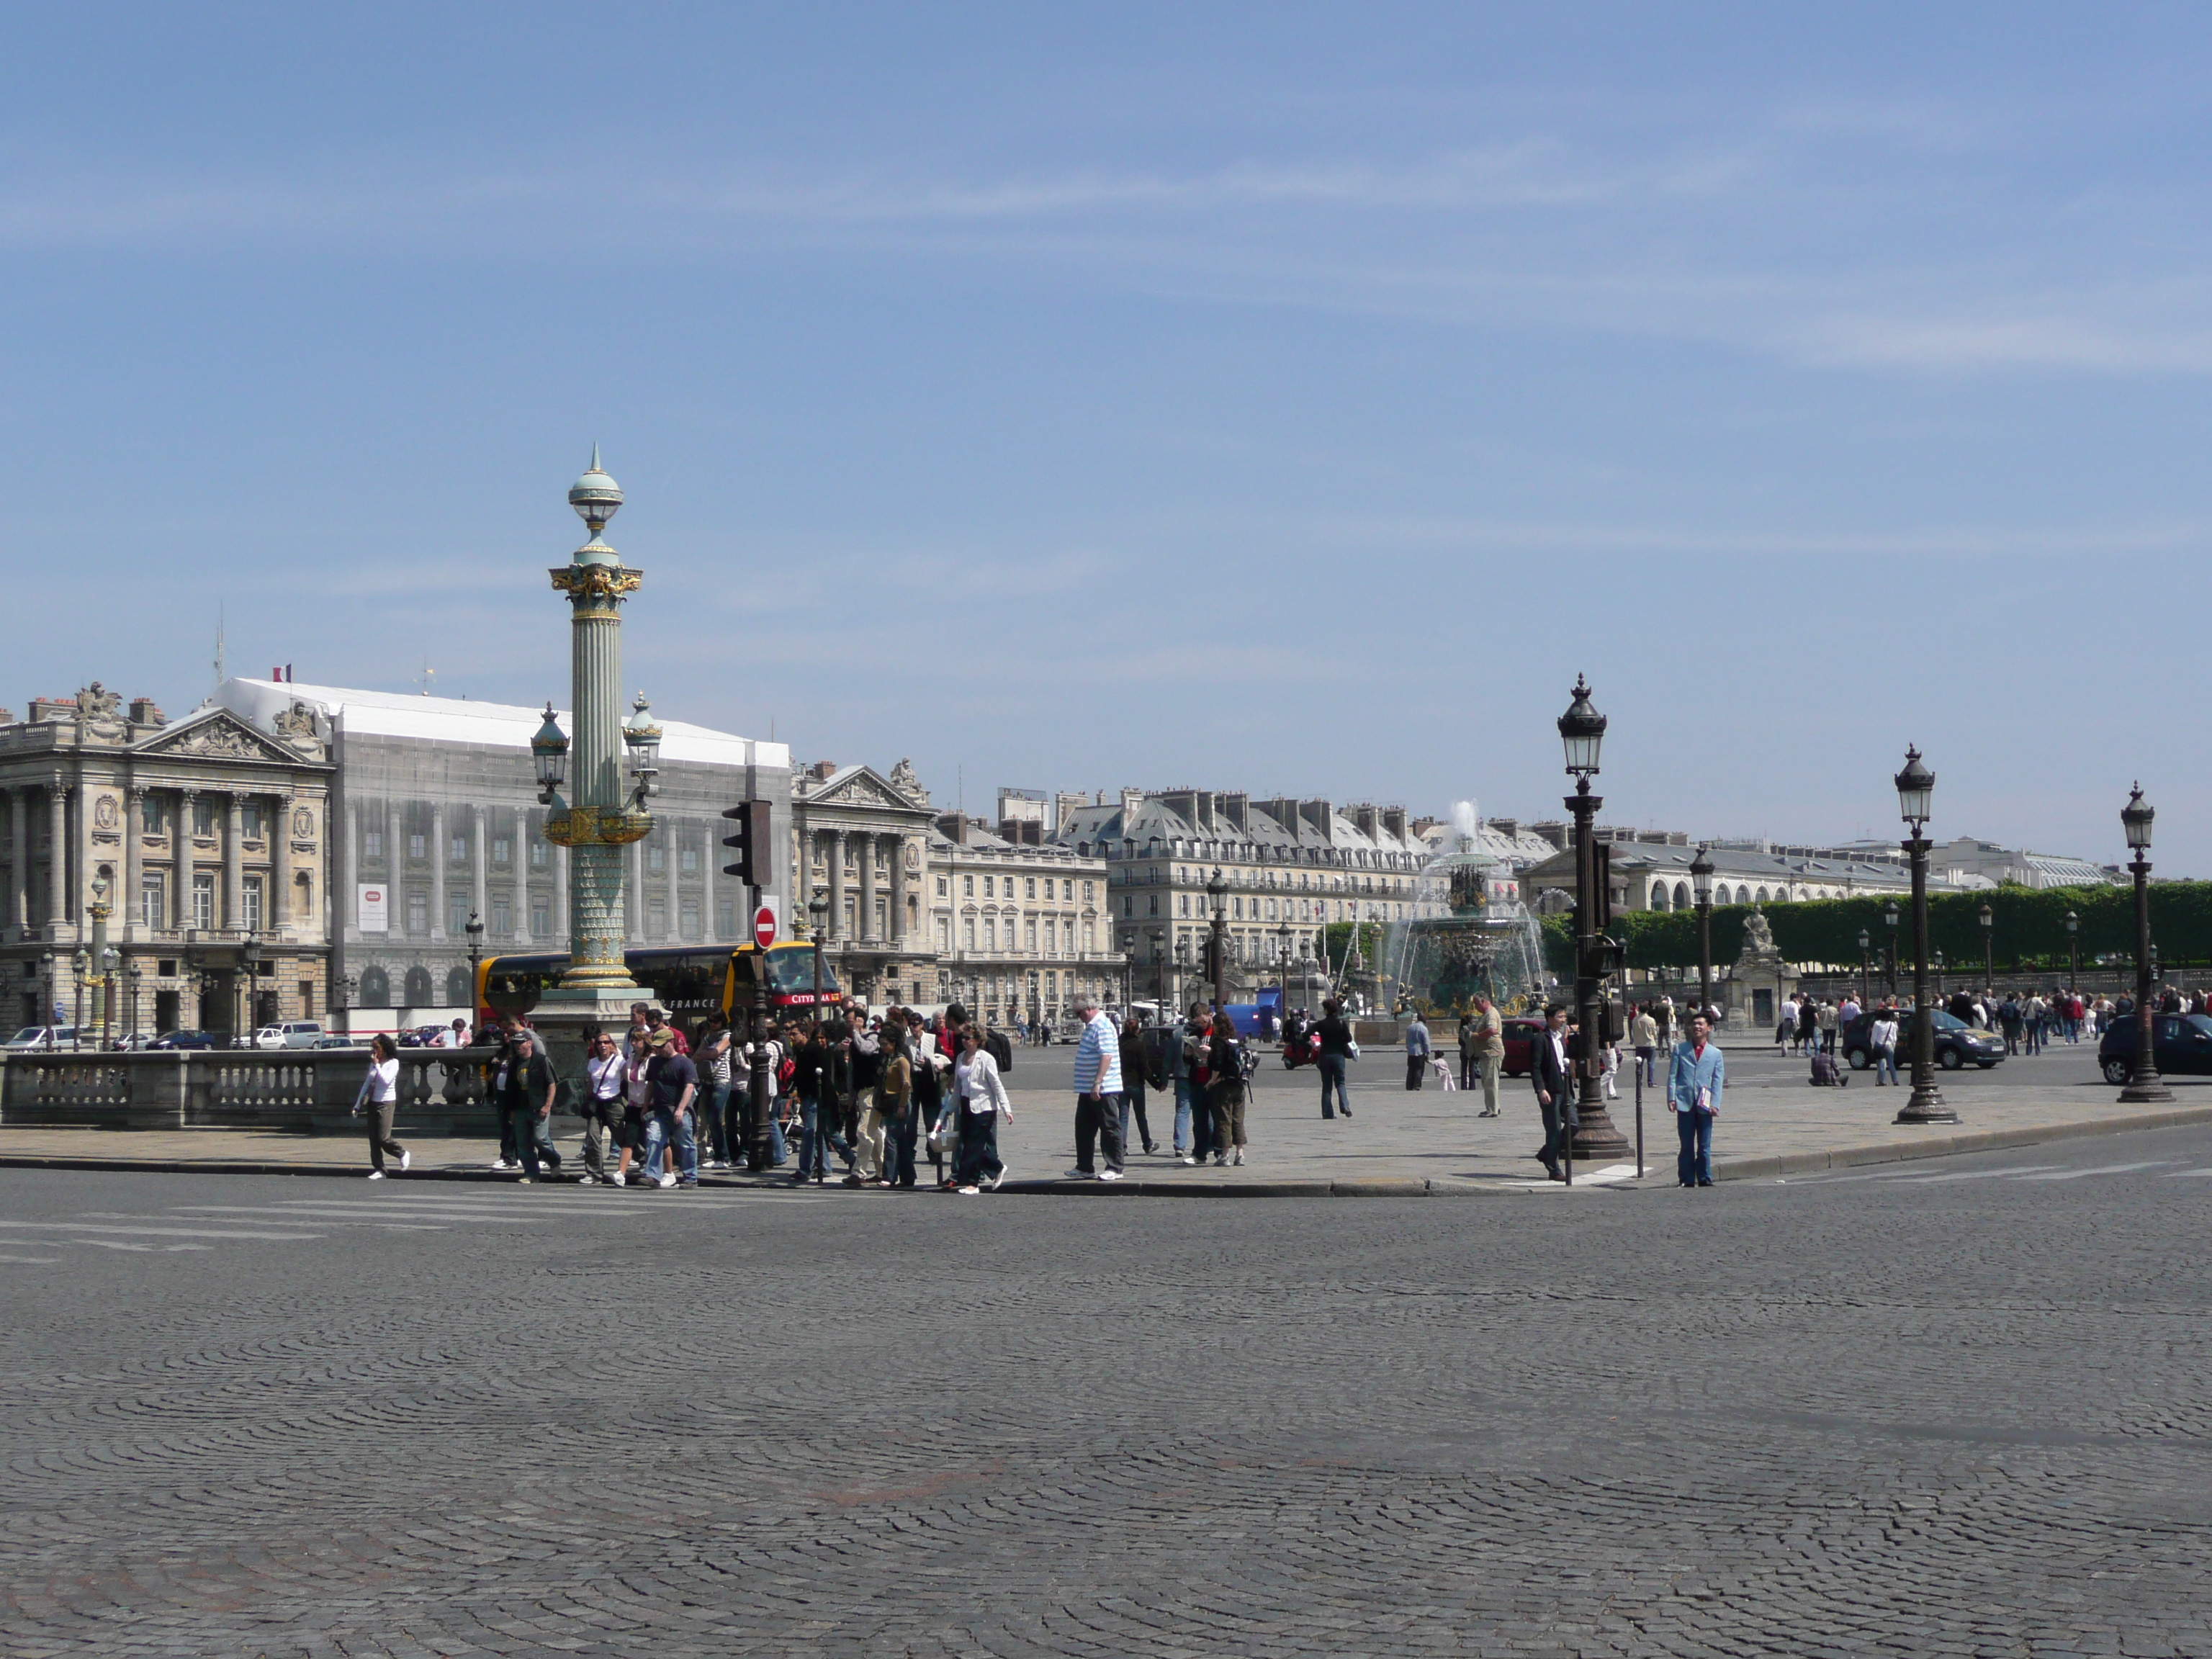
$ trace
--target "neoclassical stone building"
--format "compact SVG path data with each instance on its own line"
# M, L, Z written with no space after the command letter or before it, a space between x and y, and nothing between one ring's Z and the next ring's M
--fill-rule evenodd
M867 766L819 762L797 771L791 784L791 857L797 914L788 920L787 933L813 925L810 904L818 899L828 905L822 924L825 960L848 995L872 1004L930 1002L935 987L934 960L922 919L921 902L933 816L928 796L908 762L902 759L887 777Z
M0 941L0 1005L23 1024L41 1023L57 1004L61 1019L90 1018L103 969L94 948L101 937L113 954L111 1034L197 1027L227 1032L283 1018L319 1018L330 1006L325 873L332 764L313 711L298 702L281 702L258 724L213 702L172 722L146 697L124 703L96 681L71 698L34 699L21 722L0 709L0 801L5 808L5 911Z
M994 1024L1045 1018L1061 1024L1074 993L1089 990L1107 1003L1119 1001L1126 957L1115 947L1107 911L1108 862L1042 837L1042 822L1002 822L996 834L959 812L939 815L930 841L928 872L932 942L936 950L937 1001L961 1001Z

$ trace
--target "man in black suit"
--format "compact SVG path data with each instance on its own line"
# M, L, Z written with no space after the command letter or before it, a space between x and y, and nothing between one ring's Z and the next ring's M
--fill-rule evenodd
M1571 1133L1577 1124L1571 1044L1567 1027L1567 1009L1556 1004L1547 1008L1546 1030L1532 1041L1531 1073L1545 1132L1544 1144L1535 1155L1553 1180L1565 1181L1557 1151L1563 1133Z

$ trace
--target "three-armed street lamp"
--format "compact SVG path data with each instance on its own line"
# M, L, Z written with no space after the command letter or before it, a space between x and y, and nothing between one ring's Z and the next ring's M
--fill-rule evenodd
M1605 982L1612 969L1613 943L1598 929L1607 896L1601 892L1593 821L1602 800L1590 791L1590 779L1597 774L1607 718L1594 708L1584 678L1578 676L1569 709L1556 722L1565 752L1565 769L1577 781L1576 793L1565 799L1574 816L1577 859L1576 958L1576 1004L1580 1029L1577 1051L1579 1103L1571 1154L1577 1160L1626 1156L1632 1146L1605 1111L1601 1096Z
M1935 776L1923 763L1917 747L1909 746L1905 766L1894 778L1902 819L1911 830L1904 844L1911 860L1915 963L1915 993L1912 1040L1912 1093L1894 1121L1901 1125L1959 1122L1958 1114L1945 1103L1934 1081L1933 1024L1928 973L1929 961L1927 878L1931 843L1922 832L1930 814Z
M1698 1012L1708 1013L1711 1006L1711 923L1713 898L1712 884L1715 869L1703 844L1689 866L1698 921L1700 987Z
M1893 1000L1899 991L1899 929L1900 920L1900 908L1893 896L1885 905L1884 915L1887 933L1889 994Z
M2137 969L2135 1018L2137 1029L2137 1053L2130 1079L2118 1097L2122 1103L2156 1103L2172 1100L2172 1091L2162 1083L2155 1063L2152 1000L2155 973L2148 902L2148 878L2152 866L2147 854L2151 845L2154 811L2136 784L2121 814L2126 842L2135 856L2127 867L2134 877Z
M1217 866L1206 884L1206 890L1212 913L1212 935L1213 1000L1216 1012L1227 1006L1225 993L1226 957L1226 932L1225 926L1228 884L1220 868Z
M2069 954L2069 992L2072 993L2078 990L2078 937L2079 918L2076 913L2069 909L2064 917Z
M1870 977L1870 951L1871 939L1869 930L1863 927L1858 933L1858 943L1862 954L1862 1004L1864 1008L1871 1009Z
M1979 906L1978 915L1984 942L1984 991L1993 994L1993 932L1994 913L1991 905L1985 901Z

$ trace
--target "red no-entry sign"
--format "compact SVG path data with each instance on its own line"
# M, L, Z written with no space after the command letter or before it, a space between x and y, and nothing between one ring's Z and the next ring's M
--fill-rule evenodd
M775 910L770 907L763 905L757 909L754 921L754 934L757 946L764 951L775 943L776 936L776 917Z

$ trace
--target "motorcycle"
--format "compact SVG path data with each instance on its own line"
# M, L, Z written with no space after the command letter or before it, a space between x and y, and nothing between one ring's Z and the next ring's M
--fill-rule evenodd
M1303 1066L1314 1064L1317 1060L1321 1048L1321 1040L1317 1030L1285 1042L1283 1049L1283 1061L1285 1068L1294 1070Z

